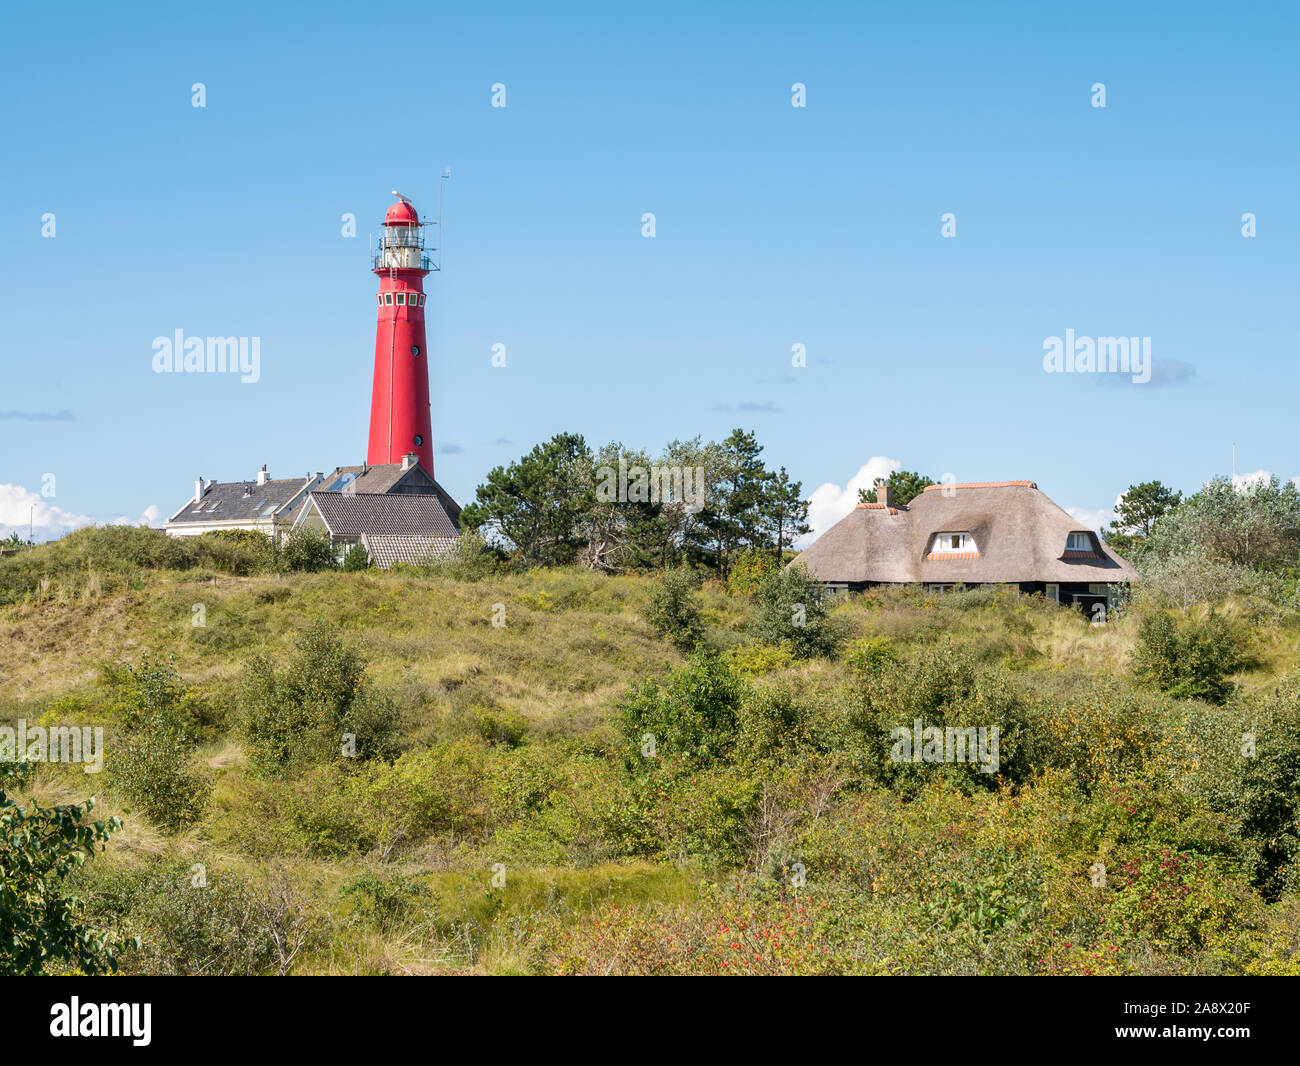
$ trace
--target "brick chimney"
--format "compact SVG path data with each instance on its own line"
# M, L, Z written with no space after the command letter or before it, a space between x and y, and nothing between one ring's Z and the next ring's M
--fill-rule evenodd
M892 489L887 479L877 479L876 488L877 503L884 505L884 507L889 508L894 507Z

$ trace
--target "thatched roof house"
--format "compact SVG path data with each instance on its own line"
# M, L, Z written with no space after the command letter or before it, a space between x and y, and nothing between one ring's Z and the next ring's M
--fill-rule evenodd
M860 504L797 557L813 578L838 591L859 590L882 584L917 584L945 590L955 585L1012 584L1024 592L1041 592L1054 599L1084 605L1107 601L1107 586L1137 581L1136 571L1102 542L1097 535L1051 501L1031 480L930 486L906 506L893 506L886 487L878 488L878 504Z

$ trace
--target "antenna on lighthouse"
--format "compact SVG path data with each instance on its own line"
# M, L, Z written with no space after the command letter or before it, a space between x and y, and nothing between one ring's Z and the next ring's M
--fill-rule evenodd
M441 273L443 246L443 183L451 178L451 167L445 167L440 175L439 182L438 251L438 269Z
M396 190L392 190L391 194L396 197L401 201L405 203L411 203L411 201L405 196Z

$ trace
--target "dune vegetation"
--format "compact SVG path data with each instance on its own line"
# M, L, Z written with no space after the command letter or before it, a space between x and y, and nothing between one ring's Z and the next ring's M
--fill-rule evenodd
M0 561L0 724L103 729L103 772L74 763L0 764L6 802L48 811L94 797L107 838L62 877L84 950L20 962L0 948L0 969L91 970L98 949L123 973L970 973L975 974L1294 973L1300 928L1300 689L1295 680L1300 622L1294 610L1243 592L1219 604L1166 612L1138 602L1099 625L1058 604L988 587L939 595L893 589L821 602L798 573L742 560L725 580L677 572L613 575L566 567L513 572L487 561L422 569L305 572L246 557L257 545L208 536L180 546L154 530L89 529ZM998 729L996 761L899 759L899 736L915 724Z

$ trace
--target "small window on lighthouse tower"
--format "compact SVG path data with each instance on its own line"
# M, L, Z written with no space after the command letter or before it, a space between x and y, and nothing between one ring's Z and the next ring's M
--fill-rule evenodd
M406 303L406 295L403 291L396 294L396 302L398 306L404 306Z
M386 306L391 306L393 303L393 293L384 293L384 302Z
M377 294L377 303L379 307L383 307L383 294Z
M425 305L426 294L419 294L419 306L422 307Z

